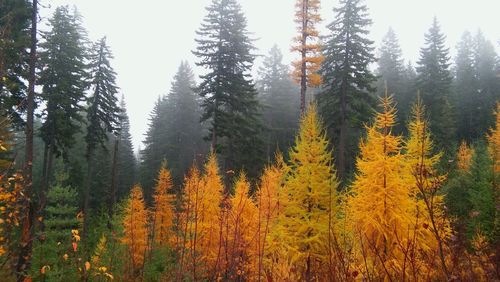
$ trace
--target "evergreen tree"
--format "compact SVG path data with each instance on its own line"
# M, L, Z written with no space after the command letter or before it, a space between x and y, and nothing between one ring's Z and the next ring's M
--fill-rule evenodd
M402 51L399 44L398 39L393 29L391 27L383 39L379 51L377 63L378 63L377 76L378 74L377 91L378 96L384 96L385 83L387 83L388 92L393 95L398 109L398 113L401 119L406 119L410 113L411 98L414 94L413 87L410 86L413 82L413 69L411 65L406 66L402 57ZM400 132L403 131L404 122L396 125L395 129Z
M433 23L429 31L425 35L425 46L421 48L420 53L417 70L418 75L417 80L417 86L420 92L424 104L428 106L428 112L430 116L430 128L436 140L437 144L442 146L447 145L449 146L455 136L453 119L452 114L452 107L450 103L451 85L452 79L449 68L450 67L449 58L449 51L445 46L445 37L442 33L436 18L435 17Z
M341 0L339 7L335 8L336 18L328 27L331 33L324 47L324 53L325 59L322 66L321 73L323 77L323 91L320 96L319 104L322 116L324 117L336 150L338 174L343 180L350 169L355 155L354 148L350 148L348 144L355 144L362 123L366 121L369 110L373 103L372 94L375 90L372 86L376 79L367 66L374 61L373 48L373 42L367 38L368 28L372 22L368 17L367 7L362 0Z
M274 157L276 151L285 152L293 141L298 124L300 112L299 103L299 98L293 95L297 89L293 84L289 76L289 70L287 66L282 63L283 56L276 44L264 59L263 64L259 70L259 78L257 83L259 94L259 100L263 107L263 120L268 128L266 141L267 149L267 159Z
M246 19L237 0L213 0L211 4L207 9L208 13L198 31L197 48L193 53L200 59L197 65L206 69L207 73L201 76L202 81L199 86L200 94L203 99L202 105L203 111L201 120L210 122L208 139L212 140L212 149L221 154L224 165L224 169L236 171L244 168L251 177L255 177L261 165L262 151L263 144L260 135L261 127L258 114L259 106L256 92L249 73L253 64L254 56L250 53L254 48L246 30Z
M110 65L110 61L113 57L106 43L106 39L104 36L94 47L94 53L90 56L91 88L93 92L91 96L88 100L87 117L88 124L85 138L87 146L86 152L87 166L87 181L84 192L84 207L83 211L85 215L84 235L88 227L88 223L90 208L91 193L90 192L92 169L95 166L94 161L94 156L97 146L101 145L102 148L106 148L105 141L108 141L108 134L116 130L118 122L120 109L117 103L117 99L116 95L118 90L115 82L116 74Z
M159 99L151 116L149 129L146 135L145 146L142 156L141 171L141 180L145 187L145 191L149 191L153 184L151 178L151 171L156 171L164 158L168 161L172 171L172 176L175 183L180 183L184 175L188 170L193 160L206 151L202 138L203 133L203 129L199 121L200 115L199 99L194 91L195 85L194 76L187 62L183 61L180 65L172 83L171 89L168 95Z
M122 96L120 103L121 112L120 115L118 129L119 127L119 133L115 140L114 144L118 143L116 150L117 150L116 157L116 195L117 199L122 198L127 195L134 184L136 180L136 167L137 162L134 154L134 150L132 142L132 138L130 132L130 125L125 103L124 96Z
M2 113L2 117L9 116L15 124L19 124L22 120L20 115L25 105L23 100L27 88L25 82L28 73L27 64L29 55L27 51L30 45L30 22L31 16L30 1L22 0L5 0L0 3L0 110Z
M297 30L299 34L294 40L296 44L292 47L292 51L298 52L300 55L300 59L294 62L294 70L293 74L296 80L300 85L300 112L303 114L306 108L306 95L307 87L318 87L321 83L321 76L317 73L320 68L323 58L320 53L319 34L315 26L322 21L319 12L320 4L320 0L297 0L295 6L296 6L295 21L298 26Z
M40 130L45 144L43 178L42 186L46 188L52 174L52 165L53 155L62 155L67 160L67 151L74 142L74 136L80 129L79 124L83 122L81 101L83 101L87 83L85 43L85 35L80 23L80 17L76 11L71 12L67 6L57 7L53 16L49 21L50 30L44 33L45 41L40 44L42 50L40 54L41 69L39 82L42 86L42 98L46 104L45 119Z
M331 242L330 237L336 214L336 190L338 183L336 179L328 142L321 122L317 113L316 106L312 105L301 119L300 130L297 136L295 145L290 152L290 171L286 177L284 192L287 198L279 222L281 226L278 230L283 230L285 243L289 251L287 256L303 281L313 281L324 270L324 266L328 261L329 247Z

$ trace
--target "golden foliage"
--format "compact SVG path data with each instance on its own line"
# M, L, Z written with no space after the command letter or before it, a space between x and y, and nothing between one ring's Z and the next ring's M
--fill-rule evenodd
M125 210L125 215L123 220L124 234L122 241L127 247L129 264L128 267L132 272L132 276L137 276L142 271L148 243L147 212L141 187L137 185L132 188Z
M465 172L469 172L472 162L472 158L474 154L474 149L469 146L468 145L465 141L462 141L458 150L457 155L457 168L461 171Z
M173 227L175 196L172 192L173 183L170 171L166 168L166 162L164 162L159 171L156 185L153 197L154 206L152 212L153 222L152 231L154 244L158 246L164 246L169 244L173 245L174 240Z

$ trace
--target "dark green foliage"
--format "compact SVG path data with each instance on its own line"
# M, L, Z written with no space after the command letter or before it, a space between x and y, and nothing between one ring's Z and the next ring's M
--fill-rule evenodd
M352 171L354 158L356 154L357 140L361 131L363 123L367 121L371 114L371 109L374 103L373 94L375 90L372 86L377 78L370 72L368 65L374 61L373 48L373 42L367 38L368 28L372 22L368 17L367 7L362 0L341 0L339 6L334 9L335 14L335 20L327 26L330 31L324 47L324 54L325 58L321 70L324 91L319 95L319 107L335 149L338 172L341 177L345 177L348 171Z
M41 49L40 56L41 69L39 82L42 86L42 99L47 103L47 108L44 112L45 120L41 129L42 138L47 145L51 147L52 152L57 154L65 153L68 148L72 146L74 134L80 130L79 124L83 121L80 111L82 111L81 101L85 99L84 92L88 86L85 60L86 56L85 45L85 35L80 25L80 19L76 11L71 12L67 6L57 7L53 16L49 21L50 31L44 33L45 41L40 44Z
M24 103L21 103L26 94L27 64L29 54L27 50L30 45L30 39L29 32L31 21L31 5L30 1L22 0L2 0L0 3L0 109L3 117L4 113L10 116L15 126L22 122L20 115L24 109Z
M277 150L285 154L293 142L298 125L300 113L300 98L297 94L299 91L298 87L294 84L289 75L289 68L282 63L283 56L279 48L275 45L264 59L263 64L259 70L259 79L257 83L259 94L259 100L263 107L263 120L269 130L265 133L267 159L272 161Z
M120 105L121 110L118 128L119 128L118 143L117 169L116 173L117 177L117 198L120 199L126 196L136 181L137 162L134 154L134 150L130 133L130 125L125 103L123 96ZM114 145L113 139L110 143Z
M141 153L141 181L146 195L150 196L152 187L154 186L157 173L163 160L167 160L172 173L173 179L179 185L182 181L184 175L192 164L194 160L198 159L198 156L206 152L206 144L202 141L203 129L199 121L200 111L198 96L194 91L195 85L194 76L187 62L182 62L174 78L169 94L159 99L151 115L149 127L144 143L145 147Z
M198 45L194 53L199 59L197 65L207 70L205 75L200 76L202 81L199 87L200 94L203 99L202 105L203 111L201 121L210 121L209 132L207 139L212 141L212 147L220 154L224 169L236 171L243 169L252 177L256 176L262 164L263 143L260 136L262 127L259 120L259 105L257 99L257 94L250 76L251 68L253 64L254 56L251 52L254 48L251 40L246 29L246 19L242 12L239 4L234 0L213 0L207 9L207 15L198 31L196 41Z
M417 86L421 97L428 110L430 117L430 128L438 145L448 147L455 138L454 123L453 108L450 103L451 85L452 79L449 68L450 66L449 59L449 51L445 46L445 36L442 32L436 18L435 17L433 23L429 31L425 35L425 46L421 48L420 53L417 70Z
M42 276L50 281L61 281L64 279L76 279L78 274L74 265L74 261L76 254L72 246L72 230L79 230L81 223L77 218L78 208L78 194L72 187L64 187L60 184L63 179L61 178L56 185L50 188L47 194L47 198L46 217L44 221L45 228L42 234L38 237L41 240L35 242L33 262L33 270L34 278L43 280ZM47 266L44 276L40 272L43 266ZM64 254L68 254L68 260L64 259Z
M469 172L463 171L454 171L451 175L446 187L446 202L450 215L455 218L454 224L457 231L463 233L467 238L472 239L475 234L479 230L491 240L494 234L495 214L495 187L493 181L493 165L485 144L478 144L475 148L472 164Z
M93 151L98 144L103 145L108 138L107 134L116 130L118 122L120 109L118 106L118 101L116 96L118 89L115 82L116 74L110 65L110 61L113 57L106 43L106 38L102 38L93 47L93 52L90 57L91 89L93 92L91 96L88 100L87 117L88 122L86 139L87 145L87 154Z

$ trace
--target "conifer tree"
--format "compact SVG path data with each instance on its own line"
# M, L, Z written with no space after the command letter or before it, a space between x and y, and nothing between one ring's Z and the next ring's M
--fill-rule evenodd
M127 259L128 260L127 265L129 279L134 279L140 275L143 269L148 243L148 234L147 225L148 221L146 208L141 187L137 185L132 188L124 213L123 223L124 235L122 241L127 247L128 254Z
M238 281L246 279L251 279L257 275L257 248L255 239L257 228L257 222L258 210L250 195L250 184L246 178L245 174L242 172L235 183L234 194L229 201L229 211L227 237L224 239L227 240L226 246L225 265L226 267L224 280L229 280Z
M193 52L199 59L197 65L207 70L205 75L200 76L202 81L198 87L203 100L202 105L203 113L200 120L210 122L208 139L212 141L212 149L220 154L224 169L237 171L243 168L248 172L250 177L256 176L261 165L263 144L260 135L261 127L258 114L259 107L254 86L249 73L253 64L254 57L251 53L254 47L246 29L246 20L240 6L236 0L213 0L207 9L207 15L197 33L197 48Z
M355 253L359 260L360 264L354 268L365 271L367 275L373 279L395 279L399 273L404 256L398 247L400 244L405 245L411 237L410 233L416 223L412 215L414 202L410 195L411 189L405 182L404 156L400 153L402 146L401 137L392 134L392 128L395 124L395 110L392 97L387 97L387 91L385 97L380 98L381 111L376 113L373 124L367 127L366 139L360 142L360 155L356 161L358 172L352 186L352 195L348 200L348 212L349 220L352 224L352 232L356 239Z
M352 129L359 128L366 120L367 114L373 103L372 94L375 90L372 86L376 79L367 66L374 61L373 48L373 42L367 38L368 28L372 22L368 17L368 9L362 0L341 0L339 7L335 8L336 19L327 26L331 33L327 37L323 52L325 58L320 73L323 78L323 91L320 96L319 103L321 113L324 118L336 151L338 175L343 180L351 167L354 156L355 148L349 148L349 144L356 144L355 138L360 133Z
M53 16L49 21L50 30L44 33L45 41L40 44L42 50L40 53L41 69L39 82L42 86L42 98L46 103L45 120L40 130L45 144L43 168L43 188L41 193L42 207L44 199L43 192L46 188L52 175L53 155L63 155L67 161L67 150L74 144L74 136L80 129L79 124L83 122L81 101L85 98L84 93L87 87L87 77L85 61L86 57L85 44L85 34L80 24L80 17L76 11L71 12L67 5L56 8Z
M293 141L298 125L300 113L300 98L293 94L298 90L291 79L289 73L289 68L282 63L283 55L279 49L275 44L264 59L263 64L259 70L259 78L257 82L257 86L259 93L259 100L263 106L262 115L267 128L266 136L267 154L267 159L273 159L276 150L286 152L288 148Z
M123 95L120 102L120 109L121 109L118 128L118 137L115 137L115 146L117 141L118 143L117 148L113 150L117 150L116 171L116 198L122 198L126 196L136 180L137 170L136 172L137 161L134 154L134 149L130 132L130 124L128 115L126 109L126 105Z
M445 46L445 35L443 34L436 18L434 18L432 26L425 35L425 46L421 48L420 53L417 70L417 86L421 94L423 102L428 108L428 112L430 116L430 128L438 145L444 146L449 144L454 139L455 129L453 119L452 107L450 99L452 78L450 72L449 51Z
M293 62L294 68L293 76L300 85L300 112L303 114L306 108L306 97L307 87L318 87L321 83L321 77L317 72L319 71L323 58L320 52L321 48L319 41L319 33L315 26L322 21L319 12L320 4L320 0L297 0L295 6L296 7L295 18L298 34L294 39L295 44L291 50L300 54L300 59Z
M330 232L335 220L336 189L338 185L336 178L328 143L323 127L316 110L316 106L311 105L306 114L301 118L300 130L296 138L295 146L290 150L290 171L286 178L284 192L287 196L286 204L279 220L285 233L284 237L291 261L299 276L306 281L314 280L327 262Z
M30 55L27 51L30 46L30 20L32 17L32 9L30 1L24 0L20 1L16 0L6 0L0 3L0 111L5 112L4 116L9 116L16 125L20 124L22 120L20 115L24 109L26 104L23 100L26 95L27 86L25 82L28 72L27 65Z
M154 204L152 214L153 219L152 232L152 238L154 245L162 247L167 245L172 246L174 241L174 234L173 232L175 204L175 194L172 193L173 186L172 179L170 172L166 167L166 163L165 161L158 173L157 182L153 196L153 200Z
M226 197L226 192L222 182L215 153L211 152L204 167L204 174L201 180L203 186L201 206L200 225L200 245L202 249L200 251L206 264L208 272L208 278L210 279L220 274L222 253L222 232L224 223L223 210L223 201Z
M472 162L472 158L474 154L474 149L468 145L465 141L462 141L459 147L457 154L457 168L462 171L467 172L469 173Z
M97 145L105 148L105 142L108 141L108 134L116 130L119 122L120 109L116 95L118 90L115 82L116 74L110 65L110 61L113 57L106 43L106 39L104 36L98 43L94 45L94 51L90 58L90 69L91 81L90 86L93 93L88 99L87 118L88 124L85 138L87 146L86 152L87 166L87 178L84 193L84 207L83 211L85 215L84 235L88 229L88 220L90 217L90 201L91 196L90 189L91 183L92 167L95 166L94 161L94 156Z

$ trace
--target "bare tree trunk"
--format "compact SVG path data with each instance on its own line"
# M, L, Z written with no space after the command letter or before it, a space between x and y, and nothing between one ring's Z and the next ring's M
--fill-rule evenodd
M83 209L84 219L83 234L84 238L87 238L88 234L89 215L90 205L90 193L92 166L94 150L92 149L88 149L87 154L87 171L85 187L84 194L84 204Z
M113 158L112 165L112 169L110 193L109 215L111 219L113 213L113 207L115 206L117 199L117 174L116 176L117 170L118 155L119 145L119 139L117 136L114 145Z
M38 4L37 0L33 0L32 4L31 47L30 47L28 87L27 102L27 119L25 131L26 139L24 173L24 192L26 199L26 204L25 208L26 212L22 221L22 226L20 242L20 250L18 260L16 265L17 281L23 281L26 277L25 271L30 268L30 262L32 251L32 243L34 236L34 228L33 224L35 215L35 208L32 199L33 195L32 186L33 143L34 104L34 91L36 80L36 58L37 36L37 12Z
M301 83L300 102L300 110L301 114L304 114L306 105L307 77L306 53L307 37L308 36L307 29L308 19L307 21L308 5L308 0L303 0L302 13L302 28L301 51L301 78L300 85Z

